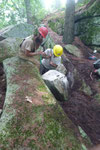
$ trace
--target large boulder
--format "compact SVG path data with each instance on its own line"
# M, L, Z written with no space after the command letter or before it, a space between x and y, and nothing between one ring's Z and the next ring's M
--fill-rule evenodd
M25 38L32 34L34 29L34 26L26 23L20 23L22 24L12 25L7 27L1 30L0 31L0 39L3 40L3 38L13 37L20 38Z
M56 70L49 70L49 71L42 75L42 77L45 82L49 88L56 98L57 100L61 101L68 100L68 93L69 83L66 76L65 75L61 73Z
M4 41L0 41L0 61L1 63L4 59L18 55L19 49L20 46L19 46L22 40L23 39L17 38L8 38L6 39L2 40Z
M75 135L74 130L75 127L65 114L53 96L45 85L38 72L37 68L31 63L18 58L19 57L15 57L4 60L3 62L7 80L7 89L5 102L2 115L0 119L0 149L10 150L12 149L16 149L20 150L25 149L29 150L33 149L37 150L41 149L48 150L58 150L63 149L68 150L72 149L77 150L84 150L85 145L84 147L82 143L82 142L79 141Z

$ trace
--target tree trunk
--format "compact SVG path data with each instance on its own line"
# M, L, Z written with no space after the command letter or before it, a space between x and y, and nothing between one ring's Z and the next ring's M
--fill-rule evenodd
M71 44L73 42L74 38L74 20L75 6L75 0L67 0L66 8L65 17L64 33L63 38L63 42L66 44Z
M24 0L26 10L27 20L28 25L29 24L33 24L32 21L32 16L31 7L30 0Z

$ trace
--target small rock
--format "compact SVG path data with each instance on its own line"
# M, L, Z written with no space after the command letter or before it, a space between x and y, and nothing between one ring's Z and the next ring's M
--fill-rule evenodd
M30 103L32 103L32 101L30 97L26 96L26 101Z

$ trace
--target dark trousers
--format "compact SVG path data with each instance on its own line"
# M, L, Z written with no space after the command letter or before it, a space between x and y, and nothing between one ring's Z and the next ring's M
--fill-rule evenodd
M46 68L45 68L43 64L40 64L40 74L42 75L48 71L50 70Z

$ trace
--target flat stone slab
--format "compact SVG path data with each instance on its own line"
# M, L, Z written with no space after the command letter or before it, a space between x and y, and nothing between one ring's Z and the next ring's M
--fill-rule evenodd
M69 44L68 44L64 46L65 50L66 50L70 53L80 58L81 56L82 58L82 53L81 52L76 46Z

